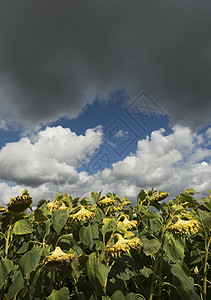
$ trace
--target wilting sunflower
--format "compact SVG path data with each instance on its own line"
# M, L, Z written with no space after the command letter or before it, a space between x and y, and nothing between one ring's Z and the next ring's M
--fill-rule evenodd
M4 207L0 207L0 212L5 212L6 210L6 208Z
M103 208L104 207L114 205L116 205L116 201L112 198L109 198L105 196L101 197L97 203L98 206Z
M24 190L21 196L17 196L16 198L11 198L10 202L8 204L8 210L12 212L21 212L27 209L32 203L32 199L29 195L27 190Z
M165 199L168 195L169 197L169 194L168 193L163 191L158 191L160 192L155 192L150 198L150 202L158 202Z
M137 222L136 220L132 220L130 221L126 215L122 215L119 222L122 222L126 228L127 229L131 229L137 227ZM122 220L123 217L123 222Z
M122 253L127 252L129 253L131 249L136 249L143 245L141 241L138 237L136 237L132 239L125 239L119 234L115 234L116 237L118 237L118 240L113 246L109 247L105 250L105 254L108 256L116 257L121 255Z
M56 201L58 200L54 201L53 199L53 201L46 204L46 206L49 210L53 211L51 210L63 210L68 208L65 204L65 203L60 200Z
M175 224L171 225L167 228L167 230L173 232L177 234L189 234L187 235L196 234L199 230L199 224L197 220L184 220L178 219L178 220Z
M124 202L120 204L119 203L118 210L120 211L124 209L125 207L126 206L131 204L131 202L130 201L126 201Z
M78 212L74 214L70 214L70 218L74 221L86 221L91 219L95 216L95 212L92 212L84 208L84 206L81 206L81 208Z
M53 253L45 258L45 266L49 268L53 268L58 266L62 264L70 264L74 259L74 254L67 254L63 252L59 246L57 246Z

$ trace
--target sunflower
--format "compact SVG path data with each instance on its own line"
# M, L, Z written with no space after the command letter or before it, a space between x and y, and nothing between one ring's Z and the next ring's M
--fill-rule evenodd
M199 224L197 220L182 220L179 218L175 224L169 226L167 230L173 232L177 234L189 234L187 235L196 234L199 230Z
M49 268L57 267L62 264L70 264L74 259L74 254L67 254L63 252L59 246L57 246L53 253L45 258L45 266Z
M127 229L131 229L137 227L137 222L136 220L132 220L130 221L126 215L122 215L120 219L121 220L122 218L125 220L121 221L118 222L122 222L126 228Z
M1 206L0 208L0 212L5 212L7 209L6 208Z
M129 205L132 203L130 201L126 201L122 203L118 206L118 210L120 211L123 210L125 206Z
M125 239L119 234L115 234L116 237L118 237L118 240L113 246L109 247L105 250L105 254L108 256L116 257L121 255L122 253L127 252L129 253L131 249L136 249L140 247L138 246L142 246L142 244L141 240L137 237L136 237L132 239Z
M95 212L92 212L84 208L84 206L82 206L80 210L76 213L74 214L70 214L70 218L74 221L83 221L90 220L95 216Z
M47 203L46 207L50 210L52 211L53 210L63 210L68 208L65 204L65 203L60 200L54 200L51 202Z
M27 209L32 203L32 199L29 195L27 190L24 190L21 196L17 196L16 198L11 198L10 202L8 204L8 210L12 212L21 212Z
M102 208L107 206L116 205L116 201L112 198L109 198L105 196L101 197L97 203L98 206L102 207Z
M150 202L158 202L165 199L168 195L169 197L169 193L162 191L158 191L160 192L155 192L152 196L151 198L150 196Z

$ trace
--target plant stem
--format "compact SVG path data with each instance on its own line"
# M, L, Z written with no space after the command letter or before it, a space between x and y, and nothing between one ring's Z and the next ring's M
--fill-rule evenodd
M160 279L159 286L158 299L161 300L162 292L162 274L163 260L163 250L161 253L160 265L159 274L159 281Z
M154 287L155 276L156 276L158 266L160 251L161 253L162 245L156 254L156 255L153 271L152 278L150 288L149 296L149 300L152 300L153 299Z
M5 239L6 242L6 236L1 232L0 231L1 236L2 234Z
M5 259L7 258L8 252L9 247L10 235L12 228L13 213L11 213L10 222L7 235L5 249Z
M101 261L102 262L104 258L106 249L110 246L111 242L116 235L117 237L117 234L113 233L112 234L106 245L102 254Z
M51 274L50 287L50 294L52 292L53 286L53 282L54 272L54 268L51 269Z
M156 276L158 266L160 253L162 252L162 248L164 240L164 235L166 231L166 230L172 221L173 218L171 218L167 224L165 228L162 229L161 239L160 243L160 247L157 253L156 254L154 266L153 270L152 279L150 287L149 298L148 300L152 300L153 299L154 287L155 276ZM161 260L163 260L163 256L161 254Z
M203 288L204 300L206 300L207 292L207 265L208 257L209 249L211 242L211 236L207 242L207 237L205 240L205 258L204 265L203 280Z

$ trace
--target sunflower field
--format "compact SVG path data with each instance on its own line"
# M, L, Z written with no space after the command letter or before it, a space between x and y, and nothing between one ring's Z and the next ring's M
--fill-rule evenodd
M90 198L74 199L69 195L60 193L51 202L41 198L36 209L32 209L32 199L25 189L21 195L11 199L7 206L0 208L0 300L21 299L33 300L44 299L106 300L167 299L202 300L211 299L210 253L211 235L211 190L209 198L203 198L199 203L194 198L194 189L188 189L170 201L168 192L142 189L137 197L137 201L134 206L125 196L121 199L115 194L108 193L104 196L94 191Z

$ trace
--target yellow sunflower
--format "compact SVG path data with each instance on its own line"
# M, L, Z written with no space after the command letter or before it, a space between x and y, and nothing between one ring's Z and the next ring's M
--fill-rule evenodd
M53 253L45 258L45 266L49 268L57 267L58 266L62 264L70 264L74 259L74 254L67 254L63 252L59 246L57 246Z
M182 220L179 218L175 224L169 226L167 230L178 234L189 234L187 235L196 234L199 230L199 224L197 220Z
M63 210L68 208L65 204L65 203L60 200L56 200L57 199L53 200L53 201L46 204L46 206L49 210L53 211L51 210Z
M74 221L83 221L90 220L95 216L95 212L92 212L84 208L84 206L81 206L81 208L78 212L74 214L70 214L70 218Z
M121 220L123 217L123 221L119 221L120 222L122 222L126 228L126 229L130 229L138 227L137 226L137 222L136 220L132 220L130 221L127 216L128 215L122 215L120 219Z
M114 205L116 205L116 201L112 198L109 198L105 196L101 197L97 203L98 206L103 208L104 207Z
M158 202L165 199L168 195L169 197L169 194L168 193L163 191L158 191L160 192L155 192L150 199L150 202Z
M108 256L116 257L121 255L122 253L127 252L129 253L131 249L136 249L143 245L142 244L141 240L137 237L136 237L132 239L125 239L119 234L115 234L115 235L118 239L118 240L114 245L109 247L105 250L105 254Z
M131 204L131 202L130 201L126 201L122 203L118 206L118 210L120 211L124 209L125 207L126 206Z

